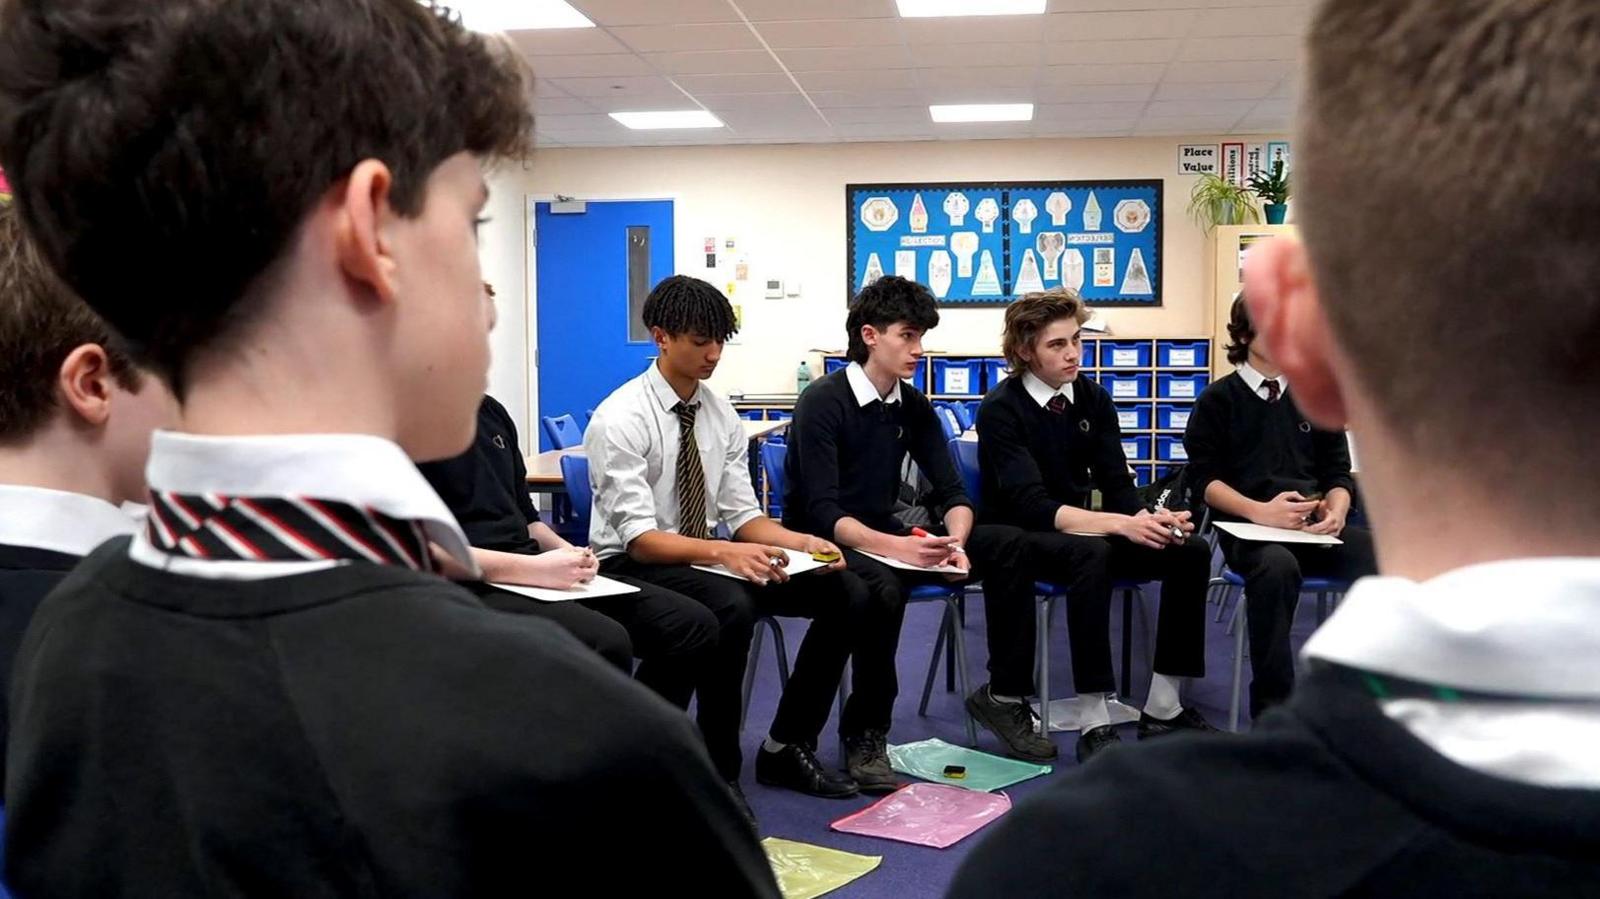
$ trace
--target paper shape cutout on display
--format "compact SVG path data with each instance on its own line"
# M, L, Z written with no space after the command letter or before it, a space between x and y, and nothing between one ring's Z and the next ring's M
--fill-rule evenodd
M870 254L863 280L863 287L871 285L884 276L884 271L881 260L876 253Z
M861 218L864 225L873 232L882 232L890 228L898 221L899 215L897 207L889 197L871 197L864 202L861 211Z
M1085 281L1085 260L1081 251L1077 249L1070 249L1065 252L1062 258L1062 271L1061 278L1063 285L1074 290L1081 290Z
M963 226L965 216L970 208L970 203L965 194L958 192L951 192L944 200L943 208L949 219L949 224L953 227Z
M909 216L909 225L912 233L926 233L928 225L928 214L920 192L914 196Z
M1051 219L1052 225L1056 227L1065 227L1066 218L1072 207L1071 199L1063 192L1058 191L1050 194L1046 199L1045 208Z
M1138 233L1143 231L1149 224L1151 220L1151 211L1149 206L1143 199L1127 199L1119 202L1115 207L1113 217L1116 227L1125 233Z
M1102 211L1095 192L1090 191L1083 213L1085 231L1099 231L1102 219Z
M912 250L900 250L895 252L894 275L916 282L916 252Z
M1031 233L1031 225L1038 215L1038 208L1031 199L1024 198L1013 204L1012 217L1018 224L1020 233L1026 234Z
M963 231L952 234L950 240L950 247L956 257L958 267L957 276L963 278L970 278L973 274L972 263L979 246L980 240L977 232Z
M928 265L928 285L937 298L943 298L947 296L952 280L951 270L952 266L950 254L943 250L936 250L930 254Z
M1044 289L1036 256L1032 248L1024 251L1020 271L1014 292L1019 295L1040 291Z
M1065 248L1065 235L1060 232L1041 232L1036 239L1036 247L1043 262L1043 277L1045 281L1057 280L1059 260Z
M985 198L979 202L975 211L975 217L981 222L983 233L993 233L995 221L999 218L999 205L993 198Z
M978 271L972 291L972 296L1002 296L1002 291L991 250L984 250L981 255Z
M1125 295L1149 295L1153 293L1150 277L1140 249L1134 247L1121 288L1121 293Z
M1110 287L1115 286L1115 249L1110 247L1096 247L1093 251L1094 266L1093 283L1095 287Z

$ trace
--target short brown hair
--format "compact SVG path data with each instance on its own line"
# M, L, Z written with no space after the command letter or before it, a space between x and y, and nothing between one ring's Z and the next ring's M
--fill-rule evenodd
M108 327L55 276L24 232L14 204L0 203L0 445L14 445L28 440L47 421L56 407L56 384L62 364L72 351L86 344L98 344L105 348L114 377L126 390L138 389L140 374L114 340Z
M523 69L442 7L410 0L11 0L0 7L0 159L43 254L76 291L181 391L184 362L252 312L244 297L279 257L315 202L366 158L383 161L394 175L389 200L402 216L420 214L427 180L437 165L461 151L490 158L522 155L532 131Z
M1023 358L1022 351L1031 348L1040 333L1056 321L1065 318L1071 318L1081 325L1089 319L1090 311L1078 293L1070 288L1059 287L1027 294L1010 305L1005 312L1002 351L1010 371L1016 373L1026 370L1028 362Z
M1388 429L1407 451L1487 483L1518 481L1514 493L1569 497L1593 510L1600 488L1587 463L1600 437L1600 141L1600 5L1591 0L1449 0L1325 0L1311 26L1307 83L1295 153L1298 213L1319 291L1333 331ZM1526 441L1538 434L1537 459L1529 459Z
M1241 365L1248 360L1250 347L1257 337L1243 292L1236 294L1230 308L1229 320L1226 326L1230 341L1225 347L1227 361L1236 366Z

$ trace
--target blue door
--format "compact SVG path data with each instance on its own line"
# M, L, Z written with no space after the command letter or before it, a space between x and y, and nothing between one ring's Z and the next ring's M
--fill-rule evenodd
M581 212L553 212L549 203L535 204L538 401L539 416L573 415L582 426L586 413L624 382L640 374L654 354L654 346L637 318L644 298L656 283L673 273L673 203L669 200L643 201L590 201ZM530 423L539 433L539 450L552 448L538 421Z

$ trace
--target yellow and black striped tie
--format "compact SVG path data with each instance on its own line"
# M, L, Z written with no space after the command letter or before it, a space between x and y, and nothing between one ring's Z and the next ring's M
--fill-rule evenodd
M698 405L679 402L674 408L680 423L680 441L675 473L678 498L678 532L683 536L699 539L707 539L709 535L706 525L706 493L704 475L694 431Z

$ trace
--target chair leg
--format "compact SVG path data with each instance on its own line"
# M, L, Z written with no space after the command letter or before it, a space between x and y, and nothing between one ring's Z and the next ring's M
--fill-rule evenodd
M1232 611L1226 631L1227 635L1234 635L1236 630L1240 625L1239 619L1243 613L1241 605L1243 601L1243 592L1240 590L1234 600L1234 607Z
M783 632L779 623L774 619L769 618L769 627L771 631L779 678L780 688L786 688L790 676L789 657Z
M1317 595L1317 623L1319 627L1327 620L1329 603L1329 593L1320 591Z
M947 600L946 618L950 625L950 635L949 648L955 660L959 691L962 702L961 709L969 747L977 745L977 732L976 725L971 715L966 710L965 699L970 693L970 688L964 630L959 626L960 616L959 599Z
M740 726L742 732L748 713L748 708L753 690L753 686L764 640L766 619L757 619L753 632L747 659L747 663L743 681Z
M1131 680L1133 605L1137 590L1130 588L1123 591L1122 622L1122 678L1121 682L1122 698L1131 697Z
M1243 620L1246 604L1242 589L1235 600L1235 610L1233 619L1230 623L1234 638L1233 676L1232 681L1229 718L1229 730L1237 732L1239 728L1239 722L1242 688L1243 664L1246 647L1247 622Z
M947 651L945 657L946 691L953 692L956 686L956 666L955 653ZM946 615L944 619L944 628L953 630L958 627L959 614L951 615Z
M1040 701L1041 734L1048 740L1050 731L1049 662L1048 652L1050 613L1055 597L1045 597L1038 600L1036 604L1036 666L1038 670L1037 683L1037 691Z
M935 678L938 671L942 652L947 649L946 642L950 627L950 620L947 612L942 618L940 626L932 652L919 705L919 715L925 716Z

